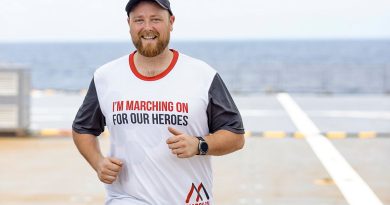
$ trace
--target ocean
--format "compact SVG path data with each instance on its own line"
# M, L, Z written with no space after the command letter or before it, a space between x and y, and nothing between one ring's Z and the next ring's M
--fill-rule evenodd
M172 42L170 47L190 56L204 60L218 71L231 91L235 93L269 93L282 91L296 93L320 93L329 94L346 93L351 94L358 93L390 93L390 39L388 40L297 40L239 41L190 41ZM33 89L56 89L68 91L76 91L87 88L95 69L109 61L127 54L135 50L130 40L126 42L67 43L0 43L0 63L21 64L30 69Z

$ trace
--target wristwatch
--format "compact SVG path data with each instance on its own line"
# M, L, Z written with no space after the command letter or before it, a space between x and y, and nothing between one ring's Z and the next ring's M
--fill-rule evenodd
M196 137L199 139L198 149L199 153L198 155L206 155L208 151L208 145L204 138L199 136Z

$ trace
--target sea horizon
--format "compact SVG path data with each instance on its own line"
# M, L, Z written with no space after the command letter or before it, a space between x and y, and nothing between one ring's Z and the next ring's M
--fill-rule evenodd
M293 92L308 93L390 93L390 39L258 39L254 40L248 39L244 40L214 41L210 40L198 41L172 41L170 47L180 52L202 60L209 64L220 73L231 92L242 93ZM95 70L102 65L112 60L128 54L135 50L130 38L128 41L70 42L34 42L0 43L0 63L21 64L30 69L33 89L81 90L87 88Z

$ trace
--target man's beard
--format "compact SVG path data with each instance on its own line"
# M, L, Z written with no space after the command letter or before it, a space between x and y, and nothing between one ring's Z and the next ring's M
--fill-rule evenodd
M138 33L136 37L132 39L133 43L137 50L142 56L149 57L154 57L162 53L168 45L170 40L170 34L169 30L166 34L166 37L162 36L158 33L154 31L146 31ZM142 38L142 36L148 36L152 35L156 36L157 42L155 46L154 43L148 43L147 45L143 45Z

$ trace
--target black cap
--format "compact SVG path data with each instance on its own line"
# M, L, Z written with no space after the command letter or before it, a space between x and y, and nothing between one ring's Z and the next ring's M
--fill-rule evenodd
M150 0L148 1L153 1L160 5L163 8L169 11L170 15L173 15L172 10L171 12L170 4L169 0ZM130 12L133 8L133 7L143 0L129 0L129 1L126 6L125 10L126 10L128 17Z

